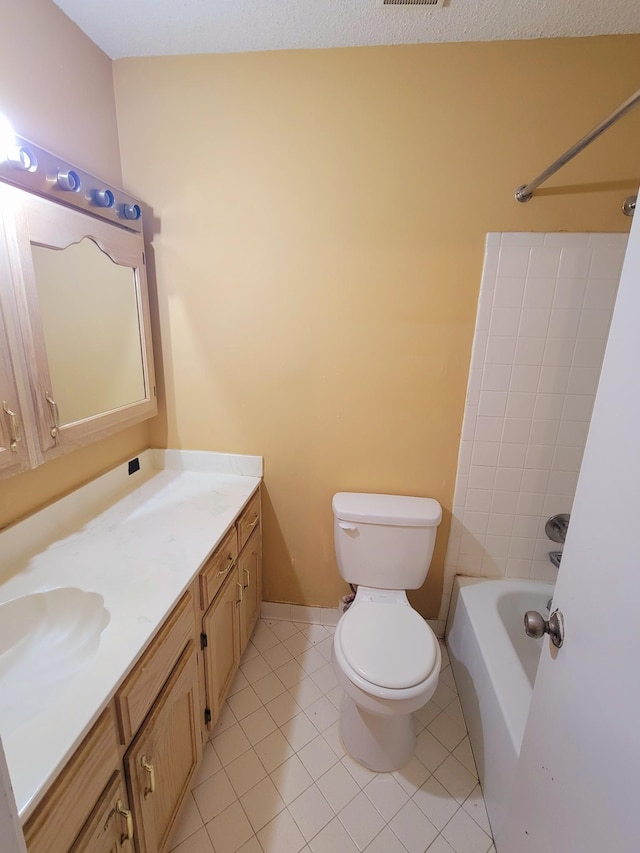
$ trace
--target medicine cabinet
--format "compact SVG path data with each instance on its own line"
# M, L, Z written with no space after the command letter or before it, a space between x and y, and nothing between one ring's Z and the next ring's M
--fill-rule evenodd
M0 477L10 476L152 416L157 412L143 238L139 222L135 230L0 181L0 424Z

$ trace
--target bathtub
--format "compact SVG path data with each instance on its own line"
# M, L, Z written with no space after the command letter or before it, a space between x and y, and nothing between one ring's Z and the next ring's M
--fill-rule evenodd
M490 580L456 577L446 634L447 644L492 829L498 845L524 732L543 640L530 639L524 632L523 617L526 610L537 610L547 617L547 603L553 593L553 584L522 580Z

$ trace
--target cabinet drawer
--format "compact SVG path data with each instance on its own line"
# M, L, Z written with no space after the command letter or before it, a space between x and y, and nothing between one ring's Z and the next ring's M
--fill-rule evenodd
M240 552L252 533L260 524L261 518L260 491L258 490L237 521L238 539L238 547Z
M195 619L192 594L187 591L180 601L124 683L116 695L116 708L118 716L120 742L124 745L128 743L142 723L158 693L169 676L175 664L188 641L195 637Z
M238 554L238 547L236 529L232 528L227 534L220 545L206 563L200 574L200 602L202 610L206 610L214 598L234 564Z
M119 762L118 746L113 712L111 706L104 712L66 766L24 828L25 839L29 853L67 853L95 806Z

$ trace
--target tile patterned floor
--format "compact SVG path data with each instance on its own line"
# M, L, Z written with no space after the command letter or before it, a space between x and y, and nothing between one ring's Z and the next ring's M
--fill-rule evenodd
M262 619L257 625L211 739L205 746L203 759L169 846L177 853L359 853L495 853L484 804L447 653L443 647L443 666L438 689L432 700L414 716L418 734L415 755L405 767L393 773L374 773L360 766L345 753L337 733L341 694L330 661L333 627Z

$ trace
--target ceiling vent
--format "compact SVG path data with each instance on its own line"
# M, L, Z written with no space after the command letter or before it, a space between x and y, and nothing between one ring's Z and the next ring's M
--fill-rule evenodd
M425 6L437 8L438 7L443 8L446 4L447 0L384 0L382 5L395 6Z

